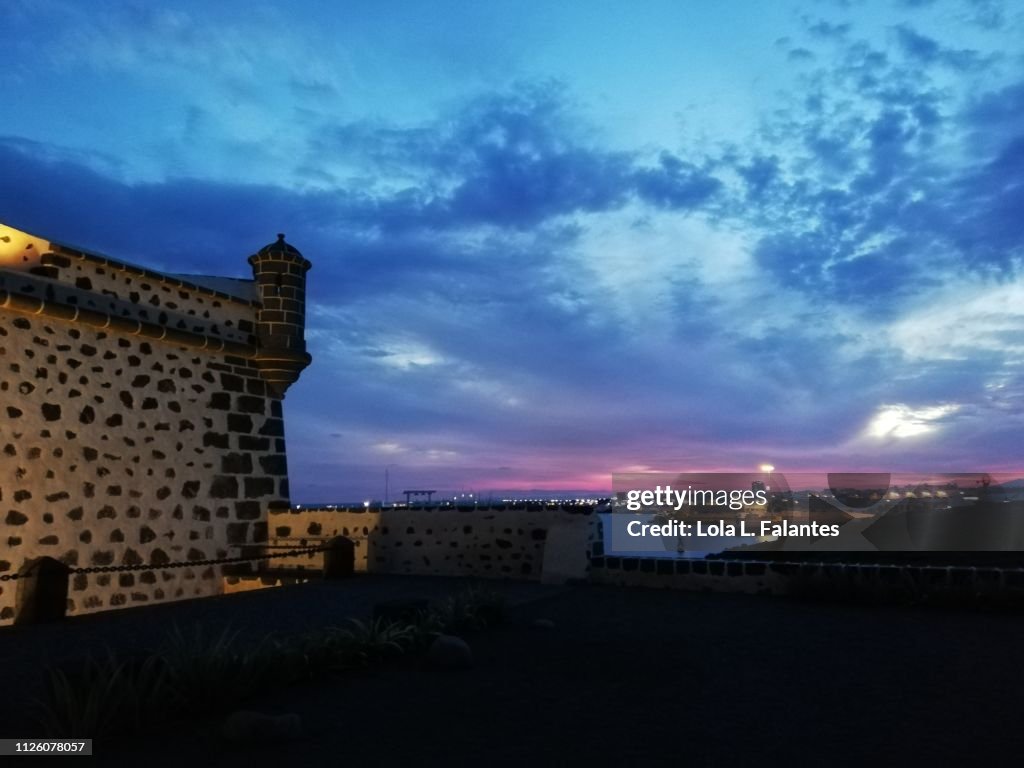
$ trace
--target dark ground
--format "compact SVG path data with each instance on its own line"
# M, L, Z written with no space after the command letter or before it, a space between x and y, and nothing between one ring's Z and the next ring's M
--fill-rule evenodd
M970 765L1019 762L1024 746L1021 714L1024 695L1024 616L802 602L780 598L595 587L550 588L505 582L512 605L507 625L471 636L476 668L455 672L432 669L422 658L406 658L340 679L282 689L247 703L244 708L273 713L299 712L307 734L296 742L244 748L223 743L214 724L191 724L136 744L93 744L102 764L130 766L348 766L515 765L519 766L668 765L697 766L785 765ZM451 594L460 585L454 580L373 577L355 582L316 584L153 609L150 619L190 611L215 615L263 616L266 626L312 619L345 590L344 603L359 615L378 596ZM52 628L0 630L0 662L9 659L12 645L32 644L34 635L65 638L65 648L103 632L86 626L128 621L128 612ZM537 617L555 620L554 630L531 627Z

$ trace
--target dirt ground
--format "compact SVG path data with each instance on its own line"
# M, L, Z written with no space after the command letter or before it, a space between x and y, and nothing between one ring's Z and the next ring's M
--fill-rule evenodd
M959 765L1019 761L1024 742L1020 721L1024 682L1024 616L826 604L765 597L581 586L522 595L505 626L471 636L475 668L459 671L438 671L421 658L407 658L346 677L278 690L247 703L244 708L271 713L299 713L305 734L296 741L242 747L222 741L217 723L195 723L131 744L94 744L102 764L132 766L434 766L551 766L658 765L709 766L780 765ZM555 621L554 629L533 627L536 617Z

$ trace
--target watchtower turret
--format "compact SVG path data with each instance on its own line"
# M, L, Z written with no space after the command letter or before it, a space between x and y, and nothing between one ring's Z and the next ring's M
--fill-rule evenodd
M312 265L295 247L285 242L285 234L279 234L277 241L264 247L247 259L253 269L261 307L257 310L256 329L258 351L255 361L272 393L283 398L288 387L297 380L301 372L311 361L311 356L307 353L304 336L305 318L306 273Z

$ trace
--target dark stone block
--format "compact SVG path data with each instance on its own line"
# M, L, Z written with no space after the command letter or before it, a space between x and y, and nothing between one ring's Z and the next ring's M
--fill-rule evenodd
M279 476L287 474L287 465L285 455L281 454L276 454L259 457L259 462L264 472L269 475L275 475Z
M237 397L237 409L242 412L263 415L265 408L263 398L249 395L242 395Z
M208 406L210 408L218 410L230 410L231 406L231 397L228 393L222 392L212 393Z
M91 557L91 564L97 566L101 566L112 565L114 558L114 552L107 550L94 551Z
M249 523L241 522L227 523L227 540L229 544L243 544L247 542L248 538L248 533Z
M221 473L247 474L253 471L252 456L247 453L230 453L221 457Z
M221 385L223 389L229 392L244 392L244 382L242 378L233 374L221 373L220 378Z
M273 478L265 477L246 477L244 480L244 494L246 498L257 498L274 494L275 490L275 483Z
M254 522L252 529L253 543L264 543L268 541L268 524L264 521Z
M743 575L743 562L731 561L727 563L726 571L729 577L734 577Z
M705 575L708 573L708 562L704 560L697 561L692 561L692 574Z
M259 431L259 435L276 436L284 436L284 425L282 420L277 418L272 418L267 420L263 426Z
M262 507L260 503L256 501L239 501L234 504L236 516L239 520L254 520L259 519L262 515Z
M635 558L622 558L622 571L637 571L639 568L639 559Z
M685 575L691 573L691 561L684 558L679 558L674 561L675 567L675 573Z
M195 498L198 494L200 483L199 481L187 481L183 484L182 491L182 496L187 499Z
M270 438L262 437L257 437L249 435L240 435L238 438L238 446L240 450L255 451L265 451L270 449Z
M232 413L228 414L227 421L229 431L239 433L251 433L253 428L252 420L250 416L242 414Z
M170 562L170 558L165 551L159 548L155 548L150 555L150 563L154 565L165 565Z
M254 378L250 378L246 380L246 391L251 395L255 395L263 398L266 394L266 386L262 379Z
M228 449L230 446L230 436L226 433L206 432L203 437L203 447L214 447L224 449Z
M239 489L237 478L233 476L219 475L214 477L210 487L209 495L213 498L237 498Z
M44 403L41 407L41 411L43 416L46 421L55 421L61 419L61 407L59 404L49 403Z
M671 575L674 571L674 565L673 560L667 558L664 558L656 560L656 571L658 575Z
M744 570L747 575L757 576L760 575L764 575L766 571L766 564L761 562L749 562L744 564Z

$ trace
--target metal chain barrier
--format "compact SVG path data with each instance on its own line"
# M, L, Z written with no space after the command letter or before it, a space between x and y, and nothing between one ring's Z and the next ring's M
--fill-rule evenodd
M153 570L162 570L186 567L193 567L269 560L276 558L291 557L328 551L331 547L322 545L313 547L297 548L282 552L266 553L260 555L229 557L197 560L175 561L159 564L131 564L96 566L80 567L70 569L70 573L78 574L108 573ZM0 574L0 582L11 581L21 578L30 577L34 574L25 574L12 573L8 574Z

